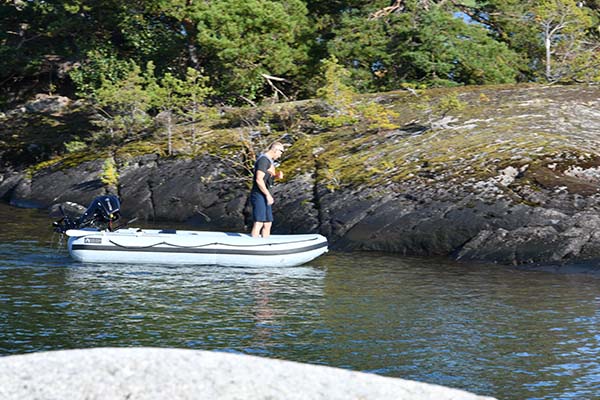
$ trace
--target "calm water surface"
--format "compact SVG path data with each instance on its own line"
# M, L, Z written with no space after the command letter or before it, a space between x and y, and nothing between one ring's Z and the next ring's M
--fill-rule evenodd
M409 258L391 255L331 253L301 268L260 269L83 264L72 261L64 250L57 251L45 213L0 206L3 228L0 232L0 352L2 356L49 350L111 346L154 346L226 351L325 365L450 386L504 399L590 399L600 397L600 335L599 328L600 276L523 271L497 266L455 263L446 260Z

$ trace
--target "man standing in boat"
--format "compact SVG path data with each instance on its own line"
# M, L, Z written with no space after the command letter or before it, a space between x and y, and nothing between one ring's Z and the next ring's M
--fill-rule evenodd
M251 191L250 198L253 210L253 218L254 222L251 233L252 237L257 237L262 236L264 239L269 237L273 219L272 210L272 206L274 199L270 191L270 188L274 178L283 179L283 172L275 170L274 161L281 157L284 150L284 145L279 142L274 142L269 146L268 150L257 158L254 168L253 186Z

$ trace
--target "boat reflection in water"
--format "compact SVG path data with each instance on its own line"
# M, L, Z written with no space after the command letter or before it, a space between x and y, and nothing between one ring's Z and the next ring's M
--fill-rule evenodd
M270 268L242 268L215 266L169 266L153 264L114 264L72 263L66 271L64 286L69 291L62 294L62 301L69 306L69 311L78 317L70 322L77 325L63 328L79 332L86 344L142 346L168 346L222 350L272 356L278 347L298 334L296 327L305 325L308 314L319 320L322 311L326 273L324 269L310 266Z

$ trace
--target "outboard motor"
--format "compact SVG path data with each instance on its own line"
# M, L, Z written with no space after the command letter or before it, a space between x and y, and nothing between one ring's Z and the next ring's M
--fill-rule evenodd
M114 230L112 224L120 218L120 202L117 196L111 195L97 196L90 204L87 210L77 219L73 219L69 217L63 212L64 217L60 220L53 223L54 230L58 232L63 233L70 229L78 229L86 227L94 227L100 229Z

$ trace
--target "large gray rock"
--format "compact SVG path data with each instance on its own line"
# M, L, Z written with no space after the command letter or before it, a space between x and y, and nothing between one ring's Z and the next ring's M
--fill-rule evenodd
M59 351L12 356L0 358L0 397L4 400L55 400L70 399L74 400L165 399L171 400L198 399L272 399L350 400L355 399L426 400L462 400L491 399L455 389L429 384L362 373L322 366L233 354L192 350L148 348L96 348L97 349Z
M25 175L24 172L8 170L3 172L0 176L0 199L6 201L10 201L14 191L19 183L23 180Z
M61 112L66 111L71 101L68 97L52 95L42 94L37 94L34 100L30 101L25 104L25 109L29 112L35 113L39 113L52 114Z
M107 190L101 180L101 175L104 163L104 159L96 159L98 160L88 161L71 168L58 168L51 173L45 171L34 176L30 184L32 199L41 203L46 207L53 204L75 199L86 206L97 196L106 194Z

